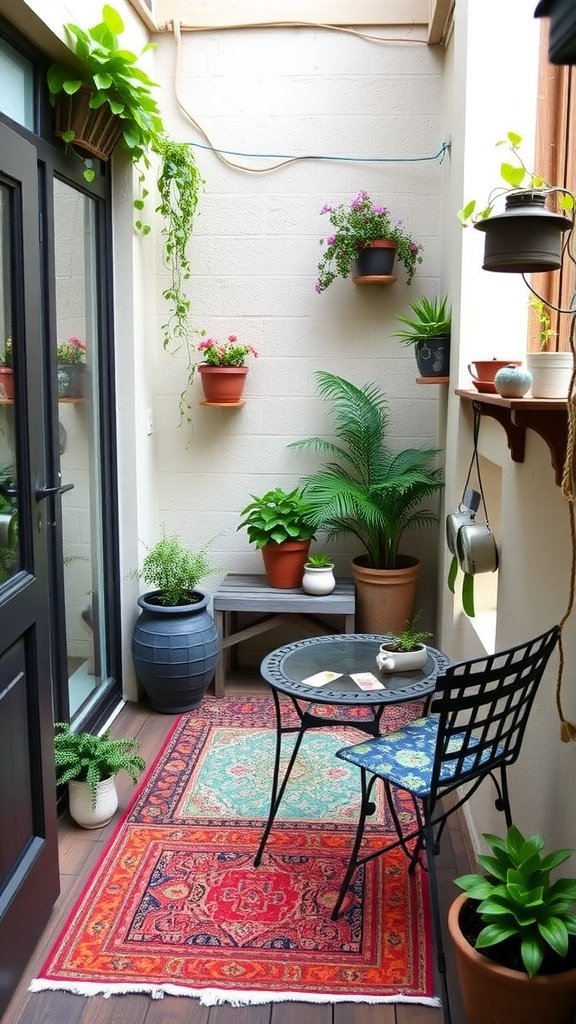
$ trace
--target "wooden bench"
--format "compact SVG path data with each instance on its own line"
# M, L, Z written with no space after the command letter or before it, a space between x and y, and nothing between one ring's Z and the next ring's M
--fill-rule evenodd
M284 590L268 587L265 575L237 574L227 574L214 596L213 600L214 618L222 643L222 652L216 668L215 679L215 694L218 698L224 695L226 677L229 669L231 648L243 641L281 625L297 621L305 627L307 634L325 634L333 631L324 620L325 616L344 615L344 633L354 633L355 594L353 579L338 580L335 590L329 595L320 597L308 595L299 589ZM237 630L237 614L241 612L261 614L262 618L243 629Z

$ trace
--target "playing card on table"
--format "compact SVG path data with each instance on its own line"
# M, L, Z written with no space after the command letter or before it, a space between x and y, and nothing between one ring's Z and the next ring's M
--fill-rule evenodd
M384 688L384 684L377 679L371 672L361 672L359 673L352 673L351 677L359 688L364 691L372 691Z
M322 671L302 680L302 683L308 686L321 686L340 678L341 673L330 671Z

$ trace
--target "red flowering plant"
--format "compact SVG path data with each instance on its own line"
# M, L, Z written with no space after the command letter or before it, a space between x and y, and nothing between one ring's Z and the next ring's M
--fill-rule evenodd
M236 335L231 334L225 342L219 343L216 339L208 338L198 343L198 349L202 354L204 363L210 366L221 367L239 367L244 365L246 356L251 355L257 358L258 354L253 346L243 343L239 343Z
M86 362L86 344L76 337L70 337L67 342L57 344L57 362L61 365L74 365Z
M367 192L362 191L350 202L334 207L326 203L320 212L327 215L334 231L319 242L327 247L320 260L318 268L318 279L315 286L316 292L321 293L339 276L346 278L350 274L359 251L370 242L378 240L389 240L396 245L396 257L405 267L408 285L414 276L416 265L422 262L422 247L403 226L403 221L394 219L388 208L373 203Z

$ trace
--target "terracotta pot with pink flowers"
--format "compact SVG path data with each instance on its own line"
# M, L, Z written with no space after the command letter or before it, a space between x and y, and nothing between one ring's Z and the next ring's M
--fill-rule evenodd
M248 354L257 357L258 353L252 345L239 342L237 336L231 334L225 342L221 343L212 337L199 342L198 349L202 354L204 360L198 366L205 399L200 403L206 405L231 406L243 404L242 396L248 370L244 362Z

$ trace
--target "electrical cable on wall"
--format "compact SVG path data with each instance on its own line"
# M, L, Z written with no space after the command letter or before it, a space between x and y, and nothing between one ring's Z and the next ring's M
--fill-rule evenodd
M227 166L248 173L266 173L280 169L293 163L311 160L318 160L367 163L425 162L434 161L442 162L446 153L450 153L450 145L447 141L442 143L437 153L429 156L411 157L363 157L311 154L297 155L243 153L214 146L207 133L188 110L180 92L182 57L182 28L178 21L172 23L176 54L174 77L174 96L181 112L206 141L207 145L199 143L189 143L192 147L210 150ZM229 160L225 154L268 159L278 159L280 162L264 167L252 167ZM262 23L262 28L280 24L287 25L292 23ZM313 26L317 27L331 27L336 29L336 26ZM230 29L235 26L225 26ZM383 41L380 37L373 37Z

